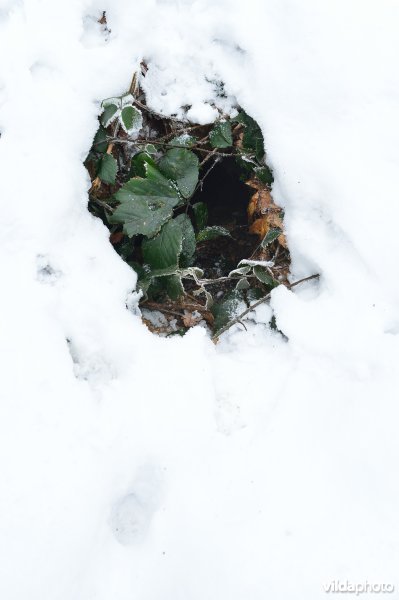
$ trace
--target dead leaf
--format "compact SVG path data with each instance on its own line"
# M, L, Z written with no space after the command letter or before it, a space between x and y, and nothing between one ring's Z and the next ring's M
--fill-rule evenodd
M188 328L194 326L199 323L202 318L202 316L196 311L192 312L187 310L184 310L184 314L182 318L184 326Z
M250 224L249 231L263 239L269 230L277 227L283 229L283 222L281 216L281 208L275 204L269 189L255 178L252 178L245 183L257 191L251 197L247 208L248 220ZM278 238L279 243L285 248L287 248L286 238L282 233Z
M117 244L123 239L124 235L122 231L118 232L115 232L110 235L110 241L113 245Z

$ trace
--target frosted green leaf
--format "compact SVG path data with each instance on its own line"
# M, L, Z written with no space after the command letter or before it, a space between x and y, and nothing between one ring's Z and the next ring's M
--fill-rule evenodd
M205 228L208 220L208 210L207 205L203 202L196 202L192 207L194 214L196 227L198 231L200 231Z
M172 148L166 152L159 162L158 166L163 175L175 181L183 197L188 198L192 195L197 185L199 172L199 161L197 156L192 152L184 148Z
M110 222L115 223L123 223L124 232L130 237L140 234L150 237L158 233L164 223L171 218L174 207L179 203L180 199L178 192L159 171L149 163L146 168L147 172L147 178L135 177L131 179L115 194L115 198L121 203L111 217Z
M174 274L176 275L169 276L166 280L166 290L169 297L173 300L177 300L184 295L184 289L180 275Z
M119 113L119 109L117 108L119 107L114 104L110 104L105 107L103 112L100 118L102 126L103 124L104 128L106 128L115 120Z
M194 229L191 222L190 218L184 214L180 214L173 220L180 225L182 232L182 250L181 254L180 263L181 267L187 267L191 265L192 261L196 248L196 242Z
M233 142L231 127L230 121L221 121L217 123L211 132L210 131L209 137L212 147L217 148L226 148L232 146Z
M164 225L159 233L153 238L149 240L144 240L142 244L142 251L144 263L148 264L153 269L178 268L178 262L182 247L182 230L177 222L170 220Z
M99 166L97 174L100 179L105 183L110 184L114 184L115 182L117 171L117 162L114 157L110 154L104 154L99 162Z
M131 105L127 105L122 108L121 115L121 123L122 127L127 134L131 135L139 132L142 127L143 119L141 111L137 108Z
M225 296L220 302L216 303L212 306L212 312L215 318L214 326L215 334L230 321L240 314L246 307L244 300L243 292L240 290L234 290Z
M102 126L100 126L96 133L96 134L93 141L93 150L96 152L102 153L106 151L108 145L107 140L107 134L105 130Z
M274 241L281 235L282 231L280 228L274 228L269 230L263 239L261 243L261 247L264 248L268 245Z
M201 242L215 239L221 236L227 236L232 237L229 231L223 227L219 226L211 226L203 229L197 234L197 242Z
M276 285L278 285L278 283L265 269L260 266L254 266L253 271L258 280L266 285L274 287Z

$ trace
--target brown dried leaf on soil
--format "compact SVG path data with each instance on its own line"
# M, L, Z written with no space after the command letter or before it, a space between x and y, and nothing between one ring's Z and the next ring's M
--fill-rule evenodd
M281 208L276 205L267 186L255 178L251 178L245 183L257 191L252 195L247 208L248 220L250 224L249 233L257 234L262 240L269 230L277 227L283 229L283 222L281 216ZM287 242L284 234L281 234L278 238L279 243L285 248L287 248Z
M182 319L184 326L188 328L192 327L196 325L200 322L202 318L200 314L199 313L195 314L195 312L187 311L189 310L184 310L184 315Z

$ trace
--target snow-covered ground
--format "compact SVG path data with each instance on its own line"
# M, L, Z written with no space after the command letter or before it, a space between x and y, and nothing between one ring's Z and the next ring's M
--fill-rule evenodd
M0 212L1 282L0 305L0 599L5 600L310 600L324 598L331 581L395 585L399 592L399 368L399 287L397 280L399 199L399 82L397 73L399 6L394 0L85 0L0 0ZM201 328L193 329L182 339L155 338L125 306L136 277L112 250L105 227L87 212L88 176L82 163L96 130L100 99L124 91L143 56L153 65L147 100L159 111L170 112L190 103L194 119L208 114L213 86L204 79L222 78L228 91L261 124L276 179L273 195L283 207L293 262L293 280L319 271L321 282L273 292L272 307L288 342L259 324L233 330L215 347ZM110 34L95 22L106 9Z

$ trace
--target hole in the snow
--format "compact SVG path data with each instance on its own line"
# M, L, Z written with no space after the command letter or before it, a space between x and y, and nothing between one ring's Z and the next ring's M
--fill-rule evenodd
M191 203L203 202L207 205L209 227L221 226L229 232L231 236L221 236L197 244L196 265L202 269L207 278L222 276L236 268L240 261L249 257L258 244L258 235L249 233L248 220L248 207L253 191L242 179L242 173L234 158L227 158L213 164L202 185L193 196Z
M216 94L211 104L204 104L204 114L219 115L214 122L204 125L188 121L186 109L182 108L178 117L166 117L147 106L144 90L151 67L143 64L140 74L134 76L128 92L103 101L99 127L86 162L92 181L89 208L110 229L110 240L118 254L138 273L138 287L142 294L140 305L144 319L150 329L160 334L184 333L189 327L201 323L213 330L214 338L231 326L253 316L251 306L268 300L271 289L280 284L288 284L290 258L283 229L283 210L273 201L272 190L273 175L267 165L262 132L258 124L227 95L223 83L210 81Z

